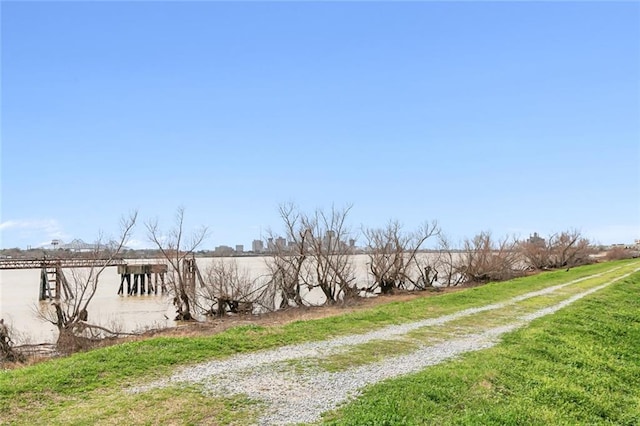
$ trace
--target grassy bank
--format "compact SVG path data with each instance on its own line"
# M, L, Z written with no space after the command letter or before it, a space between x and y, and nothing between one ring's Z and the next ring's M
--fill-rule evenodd
M495 283L458 292L415 299L407 302L383 304L377 307L339 316L309 321L301 321L275 327L246 326L234 328L213 336L194 338L156 338L109 347L43 363L17 370L0 372L0 422L52 424L81 424L130 422L143 423L167 423L169 418L178 423L239 424L250 423L259 409L255 404L242 398L215 398L203 397L197 388L170 388L141 395L125 395L120 389L131 384L139 383L167 374L176 366L262 349L368 331L388 325L438 316L507 299L518 295L620 267L622 268L592 280L601 280L620 275L631 269L630 262L623 261L547 273L501 283ZM346 424L360 424L347 417L335 417Z
M325 423L335 425L493 424L498 425L601 424L640 425L640 272L629 277L550 316L536 320L528 327L507 335L501 344L489 350L467 354L458 360L432 367L420 373L372 386L356 401L327 416Z

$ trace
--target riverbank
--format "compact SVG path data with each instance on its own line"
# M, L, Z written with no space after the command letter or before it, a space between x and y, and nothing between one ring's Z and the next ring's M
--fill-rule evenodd
M105 339L95 342L93 349L97 349L120 344L145 340L156 337L201 337L214 335L234 327L243 326L278 326L297 321L306 321L347 314L389 303L410 301L419 298L428 297L460 291L473 287L473 285L442 288L436 288L422 292L406 291L396 291L390 294L366 298L354 298L342 303L332 305L306 306L284 309L258 315L246 314L230 314L220 318L207 318L202 321L196 321L178 322L176 326L153 329L127 336ZM19 368L63 356L57 353L55 343L39 343L33 344L20 345L15 348L26 357L26 362L19 363L13 362L0 362L0 369L10 369Z
M45 362L33 366L0 373L0 407L3 421L11 423L59 424L73 422L110 424L120 419L135 423L169 423L252 424L257 421L256 415L266 408L262 402L244 395L213 396L204 391L201 384L179 384L135 394L122 392L167 377L179 366L187 366L206 361L228 359L239 354L331 339L381 330L386 327L437 318L506 301L533 292L561 285L566 286L553 291L588 291L632 271L637 265L627 261L585 266L566 271L557 271L430 297L418 297L400 302L382 303L339 315L272 325L242 324L213 335L164 336L122 344ZM383 353L385 358L392 359L411 349L410 345L357 347L346 359L361 358L366 365L381 361L371 353ZM518 302L523 309L538 309L546 303L556 303L546 294ZM490 326L497 319L493 316L467 317L472 327ZM611 285L612 289L638 287L638 273ZM424 346L425 342L413 335L412 342ZM339 354L329 354L329 359L340 360ZM597 297L611 292L606 289L596 293ZM301 365L291 365L295 372Z

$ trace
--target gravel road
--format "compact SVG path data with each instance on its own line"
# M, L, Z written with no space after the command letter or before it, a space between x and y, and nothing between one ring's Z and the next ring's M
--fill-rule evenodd
M302 370L282 363L287 361L329 356L354 346L376 340L397 339L416 329L443 324L465 316L501 308L532 297L548 294L575 283L603 275L594 275L515 297L503 302L460 311L453 314L404 324L391 326L367 333L340 337L329 340L288 346L270 350L240 355L224 360L209 362L182 369L168 378L129 390L138 392L179 383L201 383L207 391L214 395L244 394L253 399L262 401L267 405L258 425L281 425L317 421L323 412L333 409L350 398L356 397L364 386L402 375L416 372L466 352L485 349L495 345L503 334L523 326L535 319L552 313L629 275L624 275L599 286L569 297L559 303L523 316L515 316L508 324L465 335L452 335L450 339L440 343L422 346L413 352L339 372L329 372L317 369Z

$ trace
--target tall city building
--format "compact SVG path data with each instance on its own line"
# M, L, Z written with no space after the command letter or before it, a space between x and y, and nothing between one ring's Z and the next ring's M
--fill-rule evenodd
M252 251L256 253L260 253L264 251L264 242L261 240L253 240L252 245Z

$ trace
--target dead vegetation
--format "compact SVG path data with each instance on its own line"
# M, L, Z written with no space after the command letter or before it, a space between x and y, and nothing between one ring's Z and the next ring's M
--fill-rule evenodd
M14 349L14 343L11 338L11 334L8 328L4 323L4 319L0 319L0 362L24 362L25 358L22 353Z
M210 317L206 320L182 322L176 327L149 330L117 337L91 341L89 345L77 350L89 350L134 341L138 341L156 337L201 337L215 335L233 327L246 325L269 326L281 326L292 322L318 319L341 315L367 309L384 304L407 301L422 297L430 297L441 292L425 292L398 291L393 294L381 295L377 297L348 299L345 303L319 306L302 306L295 308L291 307L258 315L246 313L233 314L220 317ZM57 352L55 344L36 344L32 345L22 345L14 349L21 355L21 360L10 362L6 360L0 363L1 368L11 369L34 364L58 356L65 356L72 352ZM451 292L461 290L465 287L442 289L442 292Z
M437 222L426 223L413 232L405 232L398 221L391 221L383 228L364 228L363 233L366 240L366 250L369 261L367 265L373 282L365 288L367 292L374 292L378 290L383 294L387 294L397 289L412 290L422 290L432 287L438 276L435 266L426 256L418 256L419 252L424 249L426 244L429 239L439 236L440 232Z
M530 268L540 270L563 268L571 267L589 263L591 262L590 257L594 252L591 242L586 238L577 230L569 230L558 233L551 234L547 239L536 237L520 243L517 247L523 258Z
M71 277L67 282L71 289L70 296L62 298L58 293L51 305L51 309L38 311L41 318L56 326L58 330L57 351L64 353L70 353L90 348L104 339L120 337L125 334L96 324L92 324L89 319L90 305L97 291L101 276L112 260L119 256L135 225L138 214L134 212L121 220L121 229L119 237L116 243L102 244L103 239L99 238L97 243L91 253L91 257L94 261L90 268L76 269L71 269Z
M504 281L521 275L525 272L519 264L520 255L517 249L517 241L513 238L508 236L501 239L495 239L490 232L482 232L471 239L464 240L462 251L456 263L455 269L465 282L471 282L482 283L492 281Z
M350 206L340 209L333 207L328 212L318 208L311 214L304 213L292 204L280 205L279 211L284 227L284 235L271 232L267 246L271 254L268 266L270 274L267 293L272 296L271 310L280 309L290 306L305 306L304 295L316 289L321 290L327 304L333 304L357 296L358 291L355 286L355 274L351 256L354 252L351 235L347 222Z
M610 261L615 260L619 260L636 258L640 257L640 251L629 248L617 246L618 247L614 247L607 251L605 258Z
M165 233L160 228L157 220L148 221L146 225L148 238L160 252L163 258L170 266L167 278L167 284L173 297L173 303L176 309L176 320L192 320L194 316L192 311L195 307L196 291L194 275L187 270L195 267L195 260L190 262L194 252L202 243L207 235L208 231L206 227L202 227L191 234L187 235L184 228L185 212L184 207L179 207L176 212L174 226Z
M147 235L169 267L167 283L176 312L175 321L192 321L205 315L210 319L193 327L201 327L205 324L233 324L239 321L258 322L276 318L302 319L312 312L321 316L336 305L339 313L352 306L368 306L381 297L368 298L359 296L403 294L430 289L440 291L450 288L506 280L534 271L575 266L590 262L591 243L577 231L567 231L551 235L546 240L537 236L526 241L518 241L513 237L494 238L490 232L482 232L455 245L444 235L437 222L426 222L416 230L406 231L398 221L391 221L381 228L361 228L365 243L362 251L367 257L367 274L357 283L354 263L356 235L348 224L351 206L327 210L319 209L307 214L292 204L283 204L278 208L283 227L281 233L269 232L267 243L267 275L255 278L239 267L235 260L215 259L202 274L194 255L208 234L207 227L202 227L190 234L185 230L185 208L178 208L173 227L164 233L155 220L146 223ZM101 276L109 261L119 255L136 222L137 214L124 219L117 244L99 245L92 255L98 265L82 272L71 270L70 298L61 299L59 294L48 310L41 317L58 327L57 352L67 353L83 350L118 340L126 334L90 322L89 309ZM7 360L12 355L9 336L5 334L0 352ZM629 255L627 251L611 250L608 259ZM320 299L312 303L307 298L313 291ZM256 318L252 313L265 314Z

